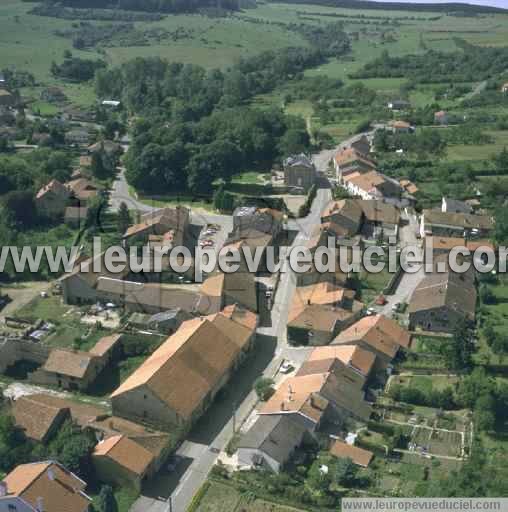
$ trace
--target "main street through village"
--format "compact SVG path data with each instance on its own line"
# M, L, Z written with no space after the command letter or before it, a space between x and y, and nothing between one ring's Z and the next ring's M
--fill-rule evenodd
M296 286L293 272L288 268L287 272L282 273L276 293L269 324L258 328L257 354L247 362L248 367L233 378L234 382L230 383L228 392L212 406L177 452L181 462L174 472L166 474L162 473L153 483L149 484L132 508L130 512L185 512L195 494L203 484L221 452L242 423L247 419L257 403L257 396L252 388L255 381L259 376L274 377L282 361L286 359L301 364L305 359L308 349L291 348L287 345L285 329L290 301ZM297 232L292 246L302 245L309 237L313 227L320 223L320 215L332 197L330 187L319 189L308 217L289 222L289 229ZM132 198L123 175L114 184L111 203L116 208L123 199L131 208L146 212L155 209ZM231 227L231 216L193 214L193 222L200 223L217 222L224 228ZM318 156L314 159L319 171L326 172L329 160Z
M210 471L234 434L249 417L259 400L253 389L254 381L261 376L273 378L284 360L290 360L297 368L304 362L310 349L290 347L286 339L286 328L289 306L296 288L295 274L289 267L281 274L270 315L270 320L258 328L256 352L207 412L176 452L178 464L175 470L164 468L157 477L146 485L141 496L131 508L131 512L185 512L190 504L193 497L206 480ZM290 220L287 225L290 232L296 233L292 246L302 246L308 240L314 227L320 224L321 213L332 198L329 182L323 179L308 216L297 220ZM131 195L123 169L113 187L110 204L113 209L117 209L122 201L127 203L129 208L145 213L159 208L142 202ZM388 304L378 311L391 316L393 303L406 301L424 274L420 273L404 274ZM192 223L202 225L218 223L226 233L232 229L232 216L193 211ZM401 246L416 244L417 218L410 212L404 212L407 223L401 234ZM323 151L313 157L317 169L326 177L330 160L337 149L346 147L355 137L342 143L339 148Z

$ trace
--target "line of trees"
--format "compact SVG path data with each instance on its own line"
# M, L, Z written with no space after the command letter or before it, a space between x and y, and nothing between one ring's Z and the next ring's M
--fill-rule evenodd
M206 9L239 10L239 0L113 0L57 0L47 0L46 3L51 6L57 4L73 8L113 8L122 10L141 11L171 13L183 13L196 12L202 9Z
M368 63L362 68L350 76L353 78L365 79L372 78L408 78L419 83L477 82L504 73L508 66L508 47L484 47L476 46L455 38L455 43L461 48L455 52L441 52L432 50L422 55L389 56L388 51L384 51L380 57Z

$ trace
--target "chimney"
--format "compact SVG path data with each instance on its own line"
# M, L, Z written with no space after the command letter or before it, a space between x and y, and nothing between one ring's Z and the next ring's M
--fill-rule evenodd
M44 501L42 497L38 497L36 503L37 503L36 507L38 512L44 512Z
M7 495L8 491L8 487L6 482L5 481L1 481L0 484L0 497L3 497Z

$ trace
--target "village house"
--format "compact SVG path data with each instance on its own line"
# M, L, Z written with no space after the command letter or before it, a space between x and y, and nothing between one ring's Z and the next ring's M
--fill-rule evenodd
M284 215L281 211L269 208L247 207L238 207L233 213L233 229L232 238L246 238L250 237L251 233L261 233L270 235L274 241L277 238L283 229Z
M408 134L412 132L414 132L414 127L409 123L401 120L397 120L395 121L391 121L388 123L388 127L393 133L398 134Z
M508 81L507 83L503 84L501 88L501 92L505 94L508 93Z
M336 201L331 201L321 215L321 222L324 224L333 224L333 230L337 236L341 235L347 238L356 235L360 229L363 218L363 211L357 200L352 199L344 199Z
M99 442L96 446L92 454L92 463L97 479L101 482L109 483L114 486L134 488L137 492L141 491L142 482L154 474L154 455L148 450L125 435L120 434L108 438Z
M379 200L364 200L358 202L363 212L362 235L368 238L380 238L387 239L390 237L397 237L399 228L400 218L400 210L393 205Z
M340 440L335 440L330 447L330 454L338 458L350 459L354 464L364 468L367 468L371 462L374 456L372 452L344 442Z
M488 237L493 228L493 219L486 215L481 215L462 213L443 212L439 210L433 210L427 209L422 212L420 220L420 235L422 238L429 235L436 236L467 238L483 238Z
M340 151L334 156L333 161L337 182L341 183L345 176L353 173L357 173L361 174L376 170L377 164L369 157L365 154L352 147Z
M308 192L315 182L317 177L317 171L311 159L304 154L289 156L283 163L284 173L284 184L288 187L294 187L301 188L304 193Z
M237 450L238 466L243 467L260 468L278 473L282 470L291 458L295 451L302 443L307 433L306 427L294 421L288 416L282 415L260 415L245 435L241 437Z
M89 352L58 348L52 349L47 360L43 366L30 375L30 380L36 383L55 386L72 391L76 390L85 391L90 387L105 368L110 364L118 350L122 336L118 333L100 339Z
M103 152L107 155L111 157L117 157L123 153L123 150L121 145L113 141L109 140L101 140L91 145L87 149L88 153L91 155L95 153Z
M420 329L426 331L452 333L457 325L466 322L473 322L475 318L477 294L474 282L474 269L464 273L456 273L449 269L445 272L434 272L428 275L418 284L411 297L408 310L410 330Z
M371 413L371 406L364 399L364 379L359 375L336 359L325 359L327 360L305 362L294 377L287 378L277 389L274 394L259 411L259 415L282 415L287 416L312 433L318 430L325 419L332 421L342 421L350 417L362 421L367 421Z
M45 365L30 375L31 382L44 385L50 385L72 391L86 391L93 383L97 377L104 368L99 358L95 358L87 352L69 350L56 348L51 351Z
M46 461L19 465L0 482L0 512L7 512L88 512L91 508L92 500L85 492L87 484L60 464L52 461Z
M140 330L148 330L162 333L168 335L174 333L183 322L191 319L191 314L180 307L152 315L140 313L133 313L129 318L129 325Z
M364 155L368 156L371 150L371 144L368 137L365 135L361 135L360 137L351 142L350 147L355 150Z
M53 179L46 185L39 190L35 197L35 206L40 215L52 218L63 215L71 194L66 187L56 179Z
M141 217L140 222L129 227L123 235L123 240L125 244L141 243L145 244L148 242L151 235L164 236L169 235L169 248L183 245L184 238L189 226L190 218L190 211L187 207L178 206L174 208L166 208L145 214Z
M97 287L99 278L109 278L120 281L129 273L129 269L125 268L122 272L116 273L111 273L107 271L104 261L104 252L94 258L90 258L84 261L77 261L72 271L64 274L57 280L61 288L64 302L67 304L88 304L97 302L99 298Z
M118 109L121 105L121 101L115 100L103 100L101 103L102 106L112 108L113 110Z
M447 112L446 112L442 110L437 112L434 115L434 123L438 125L447 125L449 121L449 117Z
M288 313L287 332L288 341L293 344L312 345L326 345L335 337L338 332L352 323L360 314L363 308L363 304L355 299L355 294L354 290L348 290L329 282L322 282L314 285L298 288L295 293Z
M92 198L96 197L99 191L98 187L94 185L93 182L86 178L76 178L64 184L71 193L73 197L79 200L80 204L85 204Z
M201 298L199 293L193 290L183 288L176 288L172 285L166 285L162 283L153 282L136 282L102 276L98 278L95 290L97 299L106 302L110 302L122 307L131 312L138 312L152 315L177 308L180 308L189 313L194 313L198 311Z
M67 98L61 88L51 86L46 88L41 91L40 95L40 99L47 102L52 103L59 103L66 102Z
M225 307L237 304L242 307L253 312L258 312L258 299L257 284L255 280L255 276L249 272L238 271L233 273L227 273L219 272L208 277L203 283L200 288L201 300L197 309L204 314L216 312L221 310Z
M399 182L376 171L371 171L364 174L355 172L344 177L342 181L342 185L351 195L360 197L361 199L368 200L375 199L394 204L398 206L408 205L410 201L408 197L405 197L404 191Z
M82 428L86 428L92 423L96 421L100 418L108 418L108 411L104 408L94 405L50 394L39 393L28 396L31 402L42 408L47 407L57 409L67 409L70 414L70 418L72 422Z
M317 361L331 359L337 359L343 364L361 375L364 379L368 379L374 367L376 358L375 354L357 345L330 345L326 346L317 347L309 354L308 361Z
M393 100L387 104L388 109L395 111L409 110L411 108L411 104L407 101L403 100Z
M452 213L471 214L473 213L473 209L471 205L463 201L458 200L450 198L442 197L441 211L447 213Z
M120 386L111 396L113 413L118 416L171 429L178 427L187 431L212 403L216 395L226 384L233 373L239 366L253 345L257 324L257 315L234 306L220 313L187 321L129 377Z
M84 129L76 129L69 130L65 135L65 139L68 144L79 146L83 146L88 144L90 139L90 135L88 131Z
M88 422L87 427L91 429L95 432L97 438L102 441L117 436L124 436L146 450L151 453L152 457L149 472L153 474L161 468L167 459L172 450L172 436L169 434L138 423L133 422L123 418L103 414L103 415Z
M408 348L410 345L411 338L408 332L400 326L397 322L382 315L371 315L363 318L342 332L332 341L332 345L342 346L345 345L356 345L374 354L376 358L374 367L375 371L384 370L396 356L400 348Z
M12 413L17 427L22 430L27 439L45 444L54 436L64 422L70 418L70 411L68 407L41 403L30 396L23 396L16 399L12 405Z
M411 196L412 196L417 193L419 189L418 188L413 182L407 179L402 179L398 181L400 185L404 190L405 192Z

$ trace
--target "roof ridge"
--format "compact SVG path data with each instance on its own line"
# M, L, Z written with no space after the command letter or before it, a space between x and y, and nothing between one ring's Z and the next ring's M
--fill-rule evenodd
M18 492L18 496L20 496L28 490L42 475L42 474L54 464L54 461L40 461L42 462L37 462L29 463L27 464L34 465L40 464L42 466L43 466L40 471L24 488ZM23 466L23 465L16 467L16 469Z

